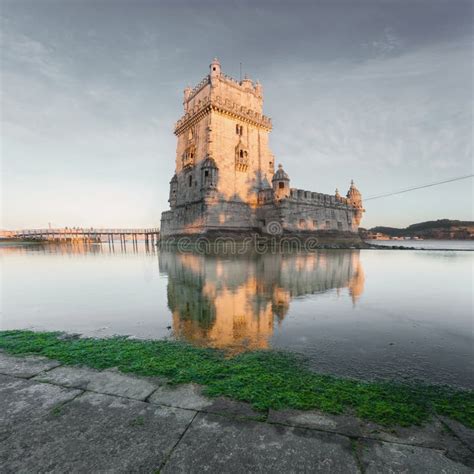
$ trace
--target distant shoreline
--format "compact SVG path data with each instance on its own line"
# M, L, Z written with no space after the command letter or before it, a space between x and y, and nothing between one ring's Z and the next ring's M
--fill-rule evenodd
M331 250L401 250L432 251L467 252L474 251L474 241L461 239L435 239L413 240L377 240L365 240L360 245L355 245L340 243L331 244L323 243L319 246L312 249L311 251ZM0 239L0 247L45 246L67 246L78 242L64 241L38 240L6 239ZM193 250L199 250L197 246L189 245L184 249L176 245L172 245L166 244L160 248L169 249L175 249L181 252L193 252ZM472 248L460 247L449 247L449 245L464 244L468 245L470 241ZM107 244L107 242L90 242L86 245L98 245ZM446 242L447 246L444 245L429 247L433 244L438 242ZM213 251L209 253L215 254L220 252ZM144 244L146 240L138 240ZM223 248L222 254L226 253ZM283 249L281 253L285 253ZM306 251L302 249L299 251Z

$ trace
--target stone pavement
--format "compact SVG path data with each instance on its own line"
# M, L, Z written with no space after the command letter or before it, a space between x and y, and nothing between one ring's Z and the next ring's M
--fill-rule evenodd
M312 411L305 412L292 410L256 412L249 405L223 398L211 399L204 396L200 387L192 384L175 386L166 385L166 380L125 375L115 370L98 371L87 368L61 366L56 362L36 357L16 358L0 352L0 473L79 472L247 473L252 472L288 473L305 472L358 473L474 473L474 432L451 420L437 419L424 427L388 429L347 416L334 416Z

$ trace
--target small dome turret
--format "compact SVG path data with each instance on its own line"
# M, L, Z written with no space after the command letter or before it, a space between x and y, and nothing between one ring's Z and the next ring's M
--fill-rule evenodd
M278 181L285 180L289 181L289 177L287 173L283 170L283 168L281 164L279 164L278 167L277 171L274 174L272 179L272 183L274 181Z
M353 180L351 180L351 184L349 190L347 194L347 198L349 202L349 204L353 206L354 207L362 208L362 197L360 192L356 187Z
M192 89L189 85L184 89L184 101L186 101L188 100L190 95L191 95Z
M209 169L209 168L218 169L215 161L213 158L208 156L203 162L201 166L202 169L206 168Z
M272 180L273 189L274 195L276 199L280 199L285 198L290 196L290 180L288 175L283 169L282 165L280 163L277 170L274 174Z
M217 58L214 58L209 66L210 74L211 72L211 77L214 76L218 76L221 72L221 64Z
M209 67L210 67L210 73L211 85L215 85L221 73L221 66L219 60L216 58L214 58Z
M207 192L216 188L217 184L218 176L218 169L217 165L215 161L212 157L208 156L204 160L201 165L201 179L202 187L201 189Z
M351 184L349 190L347 194L347 204L351 206L356 209L354 216L354 222L357 227L361 223L362 216L365 211L363 208L362 197L361 193L356 187L353 180L351 180Z
M243 80L241 80L241 85L246 89L250 90L253 88L253 84L251 79L246 75L245 75Z
M168 202L170 203L170 207L173 209L175 208L177 203L178 185L178 179L176 174L174 174L170 182L170 190Z

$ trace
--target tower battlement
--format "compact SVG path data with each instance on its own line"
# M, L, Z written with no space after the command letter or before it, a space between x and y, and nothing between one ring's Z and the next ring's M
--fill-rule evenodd
M184 91L183 105L184 114L175 125L174 133L178 135L187 129L187 127L204 115L210 113L212 109L223 114L228 114L237 119L271 130L271 119L263 114L263 88L259 82L254 82L246 76L241 82L221 72L220 63L215 59L210 66L210 73L206 76L192 89L188 86Z

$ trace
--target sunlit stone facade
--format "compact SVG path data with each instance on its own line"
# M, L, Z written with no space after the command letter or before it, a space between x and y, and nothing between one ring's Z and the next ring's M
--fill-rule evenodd
M290 187L290 179L281 166L275 171L275 161L269 147L269 133L272 128L271 120L263 114L263 91L261 85L246 78L239 82L222 73L219 61L215 60L211 63L209 74L193 89L187 88L184 92L184 114L174 128L178 140L176 158L175 174L171 180L169 197L170 209L161 215L161 237L214 231L252 231L276 233L274 229L286 232L313 231L323 232L332 231L356 233L364 211L360 193L352 183L346 197L341 197L336 189L335 196L297 189Z

